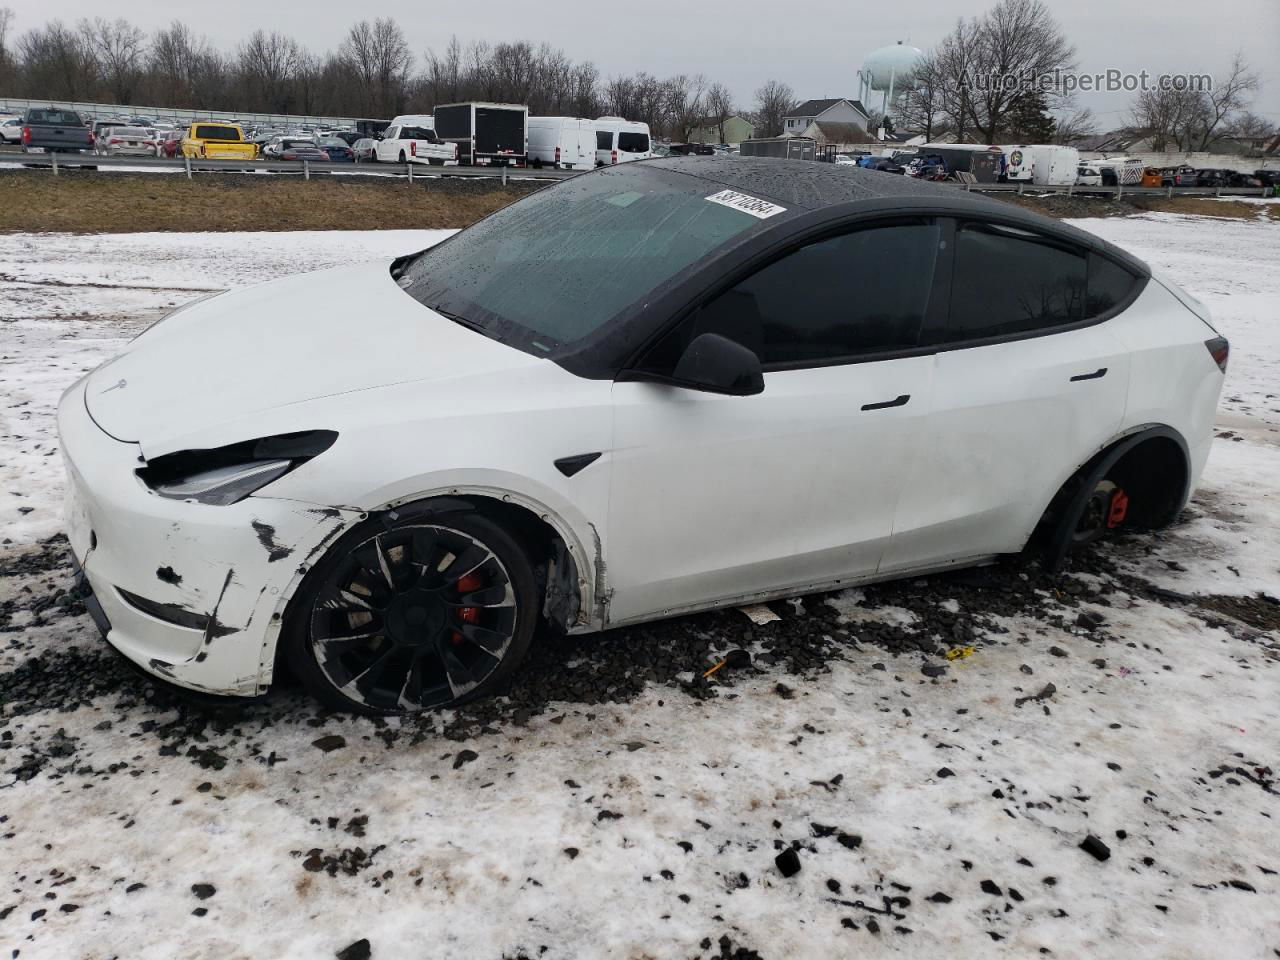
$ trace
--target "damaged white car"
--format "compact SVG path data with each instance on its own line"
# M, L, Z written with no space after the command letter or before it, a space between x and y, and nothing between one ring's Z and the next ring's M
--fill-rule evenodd
M178 310L63 395L58 419L69 478L69 534L95 619L111 644L150 674L191 690L235 696L261 695L286 663L317 697L336 707L387 714L449 705L502 688L540 628L585 632L693 611L980 563L1036 545L1054 565L1071 546L1118 527L1164 525L1180 512L1206 460L1228 349L1197 302L1126 253L1066 225L944 186L803 162L685 158L618 165L541 190L423 253L240 289Z

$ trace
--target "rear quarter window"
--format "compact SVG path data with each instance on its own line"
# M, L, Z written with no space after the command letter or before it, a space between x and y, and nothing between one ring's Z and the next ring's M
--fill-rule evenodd
M1086 317L1094 317L1102 315L1125 303L1135 293L1141 279L1108 258L1092 252L1088 258L1088 275Z

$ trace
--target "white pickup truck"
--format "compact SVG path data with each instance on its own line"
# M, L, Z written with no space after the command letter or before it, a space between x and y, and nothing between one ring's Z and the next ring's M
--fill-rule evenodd
M384 130L383 139L376 143L374 157L375 161L391 163L427 163L433 165L457 164L457 143L441 141L431 129L419 126L393 125Z

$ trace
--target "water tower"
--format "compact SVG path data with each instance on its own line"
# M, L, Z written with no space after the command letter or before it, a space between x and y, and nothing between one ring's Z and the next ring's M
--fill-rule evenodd
M859 85L859 100L870 109L875 109L873 94L881 94L880 114L889 114L896 96L900 94L925 55L920 49L899 41L895 44L878 49L865 57L862 69L858 71Z

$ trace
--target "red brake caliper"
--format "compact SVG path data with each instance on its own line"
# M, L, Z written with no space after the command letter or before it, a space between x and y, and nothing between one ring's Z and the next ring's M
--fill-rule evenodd
M481 588L483 584L482 578L477 574L473 572L462 577L457 583L457 589L460 596L464 596ZM464 623L476 623L479 617L479 607L460 607L458 611L458 616ZM451 638L452 645L458 646L464 641L461 633L455 631Z
M1107 520L1107 529L1113 529L1121 525L1126 518L1129 501L1127 494L1122 489L1118 488L1113 491L1110 501Z

